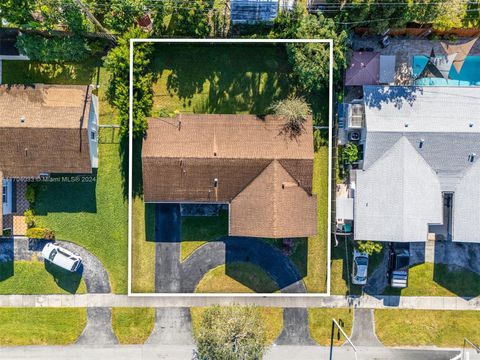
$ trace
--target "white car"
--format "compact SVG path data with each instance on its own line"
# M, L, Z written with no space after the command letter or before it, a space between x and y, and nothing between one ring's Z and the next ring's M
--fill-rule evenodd
M352 279L352 283L358 285L364 285L367 283L368 263L368 254L360 252L355 249L354 251L353 258Z
M53 243L47 243L44 247L42 251L42 255L44 259L62 268L71 272L74 272L78 270L82 262L82 258L63 248Z

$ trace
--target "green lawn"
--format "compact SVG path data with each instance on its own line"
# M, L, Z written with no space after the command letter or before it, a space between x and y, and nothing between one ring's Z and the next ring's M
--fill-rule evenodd
M281 332L283 328L283 308L261 307L256 307L257 311L259 311L260 315L264 322L266 334L266 344L270 345L277 339ZM190 309L192 320L192 324L194 336L198 333L202 318L203 312L208 308L204 307L193 307Z
M259 267L250 263L234 262L227 265L221 265L207 272L197 286L194 292L201 293L250 293L254 292L265 293L269 293L278 291L278 285Z
M292 89L290 78L291 71L283 45L274 46L270 45L175 45L157 44L154 58L153 67L157 74L157 80L154 86L154 116L164 113L184 112L189 113L240 113L265 114L273 101L287 97Z
M228 235L228 211L221 211L218 216L184 216L181 220L181 235L182 239L181 246L181 261L186 260L194 251L207 242L216 240L224 236Z
M155 308L112 308L112 327L118 339L121 344L143 344L149 337L154 327L155 315Z
M465 337L469 338L476 342L480 339L480 313L477 311L445 311L423 310L403 310L393 309L385 310L375 310L376 335L385 346L424 346L457 347L463 346L463 341Z
M5 346L36 345L65 345L74 343L81 334L86 324L86 309L82 308L0 308L0 345Z
M465 269L459 268L450 271L447 265L441 264L423 263L409 269L409 274L408 287L405 289L397 289L387 288L385 294L390 295L415 296L450 296L475 297L480 295L480 275Z
M127 261L128 253L127 230L127 202L123 195L123 180L121 172L121 158L118 144L100 144L99 149L99 167L95 182L82 183L54 182L42 184L38 193L34 208L37 225L51 228L56 231L57 238L70 241L82 246L97 256L108 271L114 292L125 293L127 288Z
M43 262L37 261L16 261L12 263L0 263L0 294L15 294L19 295L28 294L79 294L86 293L86 287L84 282L78 273L73 274L52 265L45 266Z
M124 178L125 167L123 162L121 145L117 142L119 137L115 135L113 144L100 144L99 149L99 166L98 173L94 173L95 181L83 183L58 183L42 184L35 207L37 224L54 229L59 239L71 241L85 247L99 258L107 269L114 292L125 293L127 289L127 205ZM100 75L98 79L100 87L97 92L100 100L100 124L117 124L118 120L114 110L106 103L105 94L110 77L104 68L98 68L102 59L93 57L81 63L63 64L42 64L34 62L16 61L3 61L3 79L5 83L29 84L34 83L67 84L96 84L98 71ZM103 129L100 134L101 138L110 137L112 132Z
M328 147L322 147L315 154L314 162L313 185L313 193L317 194L317 235L313 237L308 238L307 251L308 249L307 268L307 273L304 280L308 292L317 293L321 293L326 292L327 270L328 263L327 254L327 242L329 241L328 224Z
M310 335L319 345L326 346L330 345L332 319L335 319L341 326L343 323L343 329L348 336L350 336L353 324L353 312L351 309L341 308L336 309L318 308L309 308L308 312ZM343 344L346 340L343 336L337 337L339 330L335 331L334 345L338 346Z

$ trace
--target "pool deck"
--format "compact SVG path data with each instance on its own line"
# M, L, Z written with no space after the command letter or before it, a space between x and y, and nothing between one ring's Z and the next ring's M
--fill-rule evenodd
M356 50L362 48L371 48L382 55L396 55L396 68L397 78L396 85L408 85L412 84L411 73L413 55L429 55L433 46L436 53L441 54L445 53L441 45L441 40L432 40L415 38L399 37L390 39L390 45L386 48L382 49L379 44L379 37L375 36L363 37L355 36L353 40L353 49ZM480 40L478 40L471 50L470 55L480 55ZM458 42L465 43L473 38L461 38Z

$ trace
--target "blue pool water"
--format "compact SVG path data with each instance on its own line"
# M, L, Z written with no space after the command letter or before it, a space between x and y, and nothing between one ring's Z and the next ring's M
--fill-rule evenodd
M480 56L467 56L460 73L457 72L453 65L449 74L450 79L448 80L441 78L423 78L415 81L415 85L430 86L480 86ZM422 72L428 61L428 56L413 56L413 73L415 77Z

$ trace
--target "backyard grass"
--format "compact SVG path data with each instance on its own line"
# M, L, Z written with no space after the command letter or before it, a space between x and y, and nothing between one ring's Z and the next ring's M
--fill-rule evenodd
M408 287L405 289L397 289L387 288L385 294L390 295L413 296L450 296L475 297L480 295L480 275L463 268L456 267L450 271L448 266L443 264L424 263L410 268L409 273Z
M73 274L58 268L54 270L55 278L52 273L48 272L43 262L37 261L15 261L11 263L0 263L0 294L14 294L18 295L31 294L81 294L86 293L86 287L84 282L81 278L79 274Z
M266 344L270 345L277 339L281 332L283 328L283 308L261 307L255 308L259 311L260 315L263 320L265 326L266 336ZM208 308L205 307L194 307L190 308L192 320L192 324L194 336L198 333L204 311Z
M335 319L341 326L343 323L343 329L346 334L350 336L353 323L353 313L351 309L343 308L334 309L320 308L309 308L308 312L310 335L317 343L323 346L327 346L330 345L332 319ZM342 345L346 340L342 335L338 339L338 330L335 331L334 345L337 346Z
M181 220L181 236L182 240L181 245L181 261L186 260L194 251L207 242L216 240L224 236L228 235L228 211L223 210L219 212L218 216L183 216Z
M74 242L84 247L98 257L108 271L113 291L124 294L127 290L127 256L128 252L127 233L127 201L123 173L125 169L122 159L122 149L117 136L112 144L99 144L99 166L98 173L94 173L95 182L61 183L42 184L34 209L38 225L51 228L56 231L57 238ZM80 63L60 64L46 64L22 61L3 61L3 83L29 84L36 83L63 84L94 84L99 83L98 93L100 104L100 114L99 123L104 124L118 124L118 119L115 112L108 104L105 98L105 94L109 80L109 75L105 69L97 67L102 63L100 58L93 57ZM105 135L102 130L99 136Z
M291 71L283 45L176 45L159 44L156 48L153 65L154 70L157 74L157 80L154 86L154 102L153 115L178 112L195 113L238 113L265 114L274 101L287 97L292 89L289 79Z
M376 335L385 346L424 346L457 347L463 346L464 338L476 339L480 339L480 313L477 311L445 311L423 310L405 310L393 309L385 310L375 310Z
M152 204L145 204L141 196L133 197L132 206L132 270L132 292L137 293L146 293L155 292L155 248L153 227L154 225L154 209Z
M195 289L195 293L251 293L255 292L262 293L270 293L278 291L278 285L259 267L250 263L234 262L227 265L222 265L215 268L206 273Z
M155 308L112 308L112 327L118 339L121 344L143 344L149 337L154 327L155 315Z
M5 346L38 345L65 345L74 343L81 334L86 324L86 309L82 308L0 308L0 345Z

